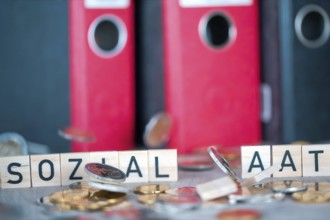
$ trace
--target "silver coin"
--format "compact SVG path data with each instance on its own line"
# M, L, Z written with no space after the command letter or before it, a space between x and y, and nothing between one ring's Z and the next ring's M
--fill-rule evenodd
M86 131L72 127L68 127L58 130L58 135L67 140L69 140L79 142L94 142L96 139L94 135Z
M126 179L126 175L124 172L117 168L113 167L109 165L97 163L89 163L85 165L85 172L91 177L95 179L99 180L103 182L120 183L124 182Z
M200 160L191 160L187 159L185 160L180 160L178 163L178 168L182 170L191 171L203 171L213 169L215 166L213 162L212 161Z
M152 117L146 126L143 137L144 144L149 147L158 147L163 144L167 142L172 125L172 121L169 115L165 113L161 112Z
M225 158L224 158L219 154L215 148L211 146L211 147L208 148L208 152L209 154L213 160L217 165L224 173L229 175L232 180L236 182L240 182L240 181L237 175L233 169L232 170L230 166L228 163Z
M11 132L8 132L0 134L0 156L10 156L23 155L27 155L28 153L28 145L26 141L20 134Z
M278 192L288 194L305 191L308 189L308 185L307 185L301 181L284 180L286 181L278 181L270 182L263 185L273 190L274 192Z
M79 189L94 188L97 190L103 190L112 192L129 193L129 190L125 188L118 185L113 185L99 182L89 181L83 181L81 182L76 182L69 185L69 188L72 189Z

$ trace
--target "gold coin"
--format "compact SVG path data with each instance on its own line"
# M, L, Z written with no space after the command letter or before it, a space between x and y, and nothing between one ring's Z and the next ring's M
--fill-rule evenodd
M323 203L330 202L330 193L325 192L311 191L308 191L304 192L299 192L292 194L292 198L296 201L302 203L308 203L312 204L317 203Z
M250 209L238 209L234 210L226 210L221 212L217 214L217 218L221 220L255 220L260 219L261 215L261 214L258 210Z
M80 190L76 189L78 190L66 190L60 191L53 193L48 196L49 201L53 203L63 203L78 200L78 201L85 198L89 197L90 193L89 191L85 190Z
M101 191L96 192L90 197L89 201L99 202L100 201L105 201L110 205L118 204L119 203L123 201L127 198L127 194L123 193L116 192L112 192L103 190L99 190Z
M302 140L297 140L290 143L292 145L307 145L312 144L310 142Z
M154 204L157 200L158 198L158 194L146 194L144 195L140 195L137 200L138 200L138 202L143 204L150 205Z
M168 187L170 186L165 185L151 184L149 185L145 185L139 186L134 189L134 193L137 194L156 194L163 193L170 188Z

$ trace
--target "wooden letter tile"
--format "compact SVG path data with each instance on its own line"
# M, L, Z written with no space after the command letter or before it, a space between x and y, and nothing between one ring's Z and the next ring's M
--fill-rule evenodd
M60 186L61 184L61 174L60 159L60 155L58 154L50 154L46 155L31 155L30 158L31 169L32 187L53 186Z
M177 181L178 177L178 170L177 153L177 149L167 150L163 149L165 150L148 150L149 172L149 182L158 181Z
M6 157L0 158L1 172L1 187L4 188L24 188L31 187L30 166L30 157L28 156L14 156L12 157Z
M271 150L270 145L265 145L261 146L242 146L241 148L241 152L242 178L248 178L253 176L259 173L270 166L271 164Z
M302 168L301 170L302 162L301 149L301 145L273 145L272 148L272 164L280 164L281 166L280 170L276 172L274 172L273 177L301 177L302 175Z
M196 189L199 195L202 199L204 201L210 200L225 196L230 194L236 192L238 188L236 183L228 176L224 176L226 177L219 178L205 183L200 184L196 186Z
M62 153L64 154L60 154L61 162L61 181L62 185L68 185L74 182L83 181L89 180L90 178L85 172L84 170L85 164L89 163L89 153Z
M118 151L101 151L99 152L90 152L90 162L102 163L105 164L118 168L119 166L119 160Z
M303 145L302 147L302 151L303 175L304 177L323 176L329 176L330 174L330 145L328 144L323 145L319 144L321 145Z
M123 171L126 175L126 177L127 177L125 182L148 182L148 152L146 151L122 151L120 152L119 153L119 169Z

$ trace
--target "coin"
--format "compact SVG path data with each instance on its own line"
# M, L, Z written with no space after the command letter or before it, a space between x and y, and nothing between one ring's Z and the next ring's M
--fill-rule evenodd
M196 188L197 187L178 187L180 188L175 188L164 191L168 194L176 196L196 196L197 198L198 194Z
M215 166L213 162L208 160L182 160L178 162L178 168L182 170L191 171L201 171L213 169Z
M85 190L80 190L76 189L78 190L64 190L56 192L53 193L48 196L48 200L53 203L63 203L73 201L77 201L81 200L90 196L90 192Z
M226 210L221 212L217 214L217 218L221 220L256 220L261 218L261 214L258 210L252 209L236 209L234 210Z
M308 203L312 204L319 203L325 203L330 202L330 194L329 192L311 191L307 191L303 192L297 192L292 194L292 198L296 201L302 203Z
M69 185L69 188L72 189L82 189L97 192L95 191L103 190L107 191L116 192L128 193L129 191L129 190L125 188L118 185L106 184L106 183L90 181L83 181L81 182L76 182Z
M138 200L138 202L143 204L150 205L154 204L157 200L158 198L158 194L146 194L144 195L140 195L137 200Z
M0 134L0 156L10 156L23 155L27 155L28 153L28 145L26 141L20 134L11 132L8 132Z
M75 141L80 142L92 142L96 141L96 139L94 135L88 132L81 129L76 128L72 127L68 127L58 130L58 135L67 140Z
M224 173L229 175L229 176L232 180L236 182L240 182L240 181L237 175L233 169L232 170L225 158L222 157L216 150L213 146L212 146L208 148L208 150L209 154L213 160Z
M117 168L113 167L109 165L97 163L87 163L85 166L85 171L89 176L93 178L104 182L119 183L124 182L126 178L126 176L124 172Z
M278 181L266 183L264 186L269 188L273 190L275 192L286 193L291 193L305 191L308 189L308 186L302 182L300 181L295 181L287 180L285 181Z
M169 115L163 112L161 112L152 117L146 126L143 137L144 143L146 146L151 147L157 147L165 143L168 139L171 127L172 127L172 121Z
M311 190L315 191L330 192L330 182L313 182L311 183L304 183L308 186L308 190L311 191Z
M169 189L169 186L165 185L151 184L149 185L144 185L136 187L133 191L136 194L157 194L162 193Z

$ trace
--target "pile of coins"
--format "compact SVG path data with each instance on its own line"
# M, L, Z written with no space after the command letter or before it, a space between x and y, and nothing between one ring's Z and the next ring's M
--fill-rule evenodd
M71 211L75 210L84 211L95 211L104 210L109 207L117 204L127 199L127 193L112 192L104 190L98 190L94 188L85 187L81 189L70 189L56 192L49 195L45 197L40 198L40 203L45 205L55 211Z

